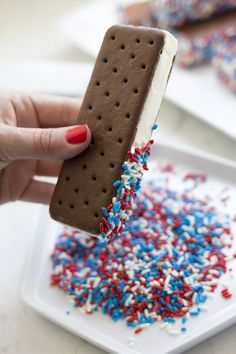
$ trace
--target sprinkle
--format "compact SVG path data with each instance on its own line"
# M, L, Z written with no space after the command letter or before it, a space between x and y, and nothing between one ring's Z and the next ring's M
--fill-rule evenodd
M170 329L168 332L169 334L174 335L175 335L175 336L180 334L179 330L175 329Z
M221 292L222 296L226 299L230 299L232 296L233 295L229 292L228 288L224 288Z
M158 129L158 124L155 123L152 128L152 130L154 130Z
M134 333L136 334L140 333L143 329L140 327L137 328L137 330L136 328Z

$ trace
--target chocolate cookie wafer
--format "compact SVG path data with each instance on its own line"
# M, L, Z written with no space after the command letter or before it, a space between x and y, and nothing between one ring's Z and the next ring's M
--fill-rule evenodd
M150 148L150 141L153 128L177 50L177 43L173 36L166 32L150 28L127 26L113 26L107 32L97 58L93 73L79 113L77 124L88 124L92 134L92 142L89 148L77 157L64 162L52 200L50 208L51 215L54 219L94 235L99 235L104 239L109 239L118 234L124 229L126 219L130 216L134 194L139 187L141 178L146 166L146 162Z

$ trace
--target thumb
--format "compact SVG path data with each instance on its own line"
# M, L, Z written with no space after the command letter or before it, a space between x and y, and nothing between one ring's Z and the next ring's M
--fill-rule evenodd
M2 147L1 149L9 160L20 159L49 159L62 160L74 157L79 154L88 147L91 139L91 134L87 125L76 125L78 126L69 127L44 129L16 128L8 127L2 131L3 135L0 132L0 139Z

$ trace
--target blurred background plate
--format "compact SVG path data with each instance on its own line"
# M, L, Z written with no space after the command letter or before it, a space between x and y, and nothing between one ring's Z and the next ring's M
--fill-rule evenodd
M232 94L220 84L215 76L213 69L209 66L205 66L192 69L182 69L175 65L168 87L166 94L166 99L193 114L198 118L213 126L228 135L236 139L236 97ZM106 29L112 25L120 22L119 11L119 5L129 0L120 1L116 0L96 0L88 3L82 6L76 11L60 19L57 23L59 28L70 41L88 53L95 58L99 50Z

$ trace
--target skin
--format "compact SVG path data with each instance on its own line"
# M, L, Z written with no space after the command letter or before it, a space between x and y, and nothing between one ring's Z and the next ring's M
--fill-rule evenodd
M90 142L91 137L89 129L87 127L87 138L85 142L80 144L69 144L66 139L66 133L74 124L78 115L80 104L78 99L41 95L34 95L15 93L0 93L0 204L18 200L46 204L50 202L54 188L54 184L44 182L35 180L36 176L58 176L63 160L74 157L86 149Z

